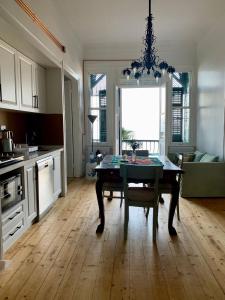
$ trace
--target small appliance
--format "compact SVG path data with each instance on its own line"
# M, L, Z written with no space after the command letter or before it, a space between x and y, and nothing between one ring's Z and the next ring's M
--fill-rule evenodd
M22 200L23 189L22 184L21 175L22 174L18 173L17 174L7 175L9 174L0 177L0 191L1 205L0 209L4 212L8 209L15 205Z
M14 147L13 140L13 132L9 130L5 129L0 131L0 136L1 144L0 142L1 149L0 149L2 153L9 153L13 152L13 145Z

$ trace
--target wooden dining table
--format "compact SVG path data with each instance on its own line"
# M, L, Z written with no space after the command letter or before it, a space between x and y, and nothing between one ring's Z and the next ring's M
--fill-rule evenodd
M106 155L102 161L95 167L96 173L97 171L96 191L97 198L99 210L100 224L97 226L96 233L102 233L104 230L105 222L105 218L103 196L103 187L104 183L122 183L122 179L120 176L120 165L122 160L121 156L110 155ZM160 193L167 193L171 194L170 205L169 209L168 222L168 229L170 235L177 235L176 229L173 226L173 220L175 211L179 198L179 191L180 189L179 182L177 179L177 175L183 173L182 169L174 164L169 160L167 156L161 155L157 156L153 156L158 158L162 162L163 166L163 177L164 178L160 179L159 185ZM152 156L148 157L151 159Z

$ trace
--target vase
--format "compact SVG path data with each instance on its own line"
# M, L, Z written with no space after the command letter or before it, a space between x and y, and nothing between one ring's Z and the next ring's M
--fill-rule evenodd
M132 152L131 160L132 162L136 162L136 152L134 149Z

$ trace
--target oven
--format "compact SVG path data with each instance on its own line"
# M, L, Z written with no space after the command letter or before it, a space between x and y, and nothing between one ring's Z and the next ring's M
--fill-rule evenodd
M2 213L3 213L18 203L23 200L22 199L23 189L21 179L21 175L20 173L12 174L14 173L10 173L0 177L0 189L1 207Z

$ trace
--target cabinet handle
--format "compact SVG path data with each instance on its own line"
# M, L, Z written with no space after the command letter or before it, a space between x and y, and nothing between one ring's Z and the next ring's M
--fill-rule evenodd
M8 235L12 236L23 226L21 225L19 226L17 226L14 232L13 232Z
M55 170L55 158L53 156L53 170Z
M36 99L36 108L39 108L39 96L37 94Z
M17 211L13 216L8 218L8 220L13 220L17 215L21 213L21 211Z
M32 96L33 100L32 103L32 107L35 108L35 104L36 100L35 101L36 97L35 95Z

